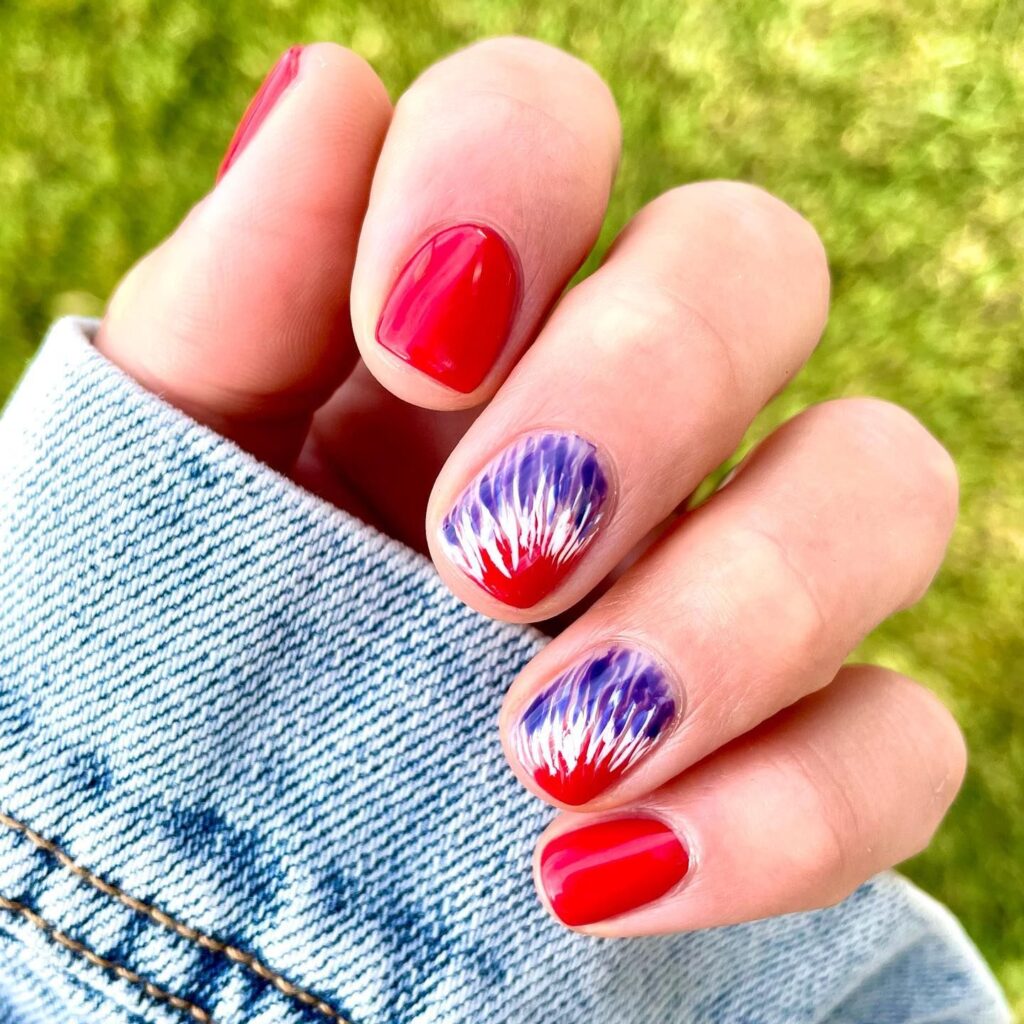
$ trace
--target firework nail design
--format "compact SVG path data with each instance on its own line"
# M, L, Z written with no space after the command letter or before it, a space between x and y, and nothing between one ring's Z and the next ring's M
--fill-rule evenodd
M448 558L484 589L504 603L521 609L533 606L556 587L593 538L606 510L610 487L593 444L576 434L549 432L527 436L512 444L483 469L443 520L440 533L442 546Z
M569 668L533 700L522 717L513 741L518 758L540 787L564 804L577 805L588 802L622 776L654 747L675 717L676 705L665 671L646 653L634 647L614 646Z

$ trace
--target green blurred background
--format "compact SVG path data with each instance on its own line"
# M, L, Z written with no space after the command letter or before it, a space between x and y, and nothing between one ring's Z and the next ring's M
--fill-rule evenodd
M678 182L717 176L753 180L794 204L816 224L829 249L834 277L834 313L822 346L798 381L760 420L750 439L810 402L840 394L877 393L909 407L953 450L962 476L962 516L945 569L925 602L881 628L858 652L929 682L955 708L969 739L973 763L963 794L930 850L907 867L909 875L952 907L990 960L1019 1012L1024 1008L1024 736L1019 676L1024 662L1024 357L1021 345L1024 218L1024 5L1010 0L931 2L924 0L676 0L500 2L493 0L354 2L111 0L101 4L52 0L5 1L0 18L0 400L10 391L49 320L64 312L98 312L121 272L165 235L208 187L239 112L278 53L289 44L323 38L343 42L368 57L396 96L428 62L483 35L518 32L561 45L593 64L612 85L624 115L625 153L601 249L636 207Z

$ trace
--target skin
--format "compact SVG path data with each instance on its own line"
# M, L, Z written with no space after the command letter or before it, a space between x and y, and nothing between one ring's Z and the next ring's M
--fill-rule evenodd
M686 684L687 715L664 744L591 805L559 813L540 841L608 814L653 813L687 839L694 865L685 883L646 907L582 929L600 935L635 935L716 925L827 905L925 846L958 790L966 762L962 738L952 717L924 688L881 667L841 667L852 649L879 621L920 599L940 563L957 511L956 471L941 445L908 413L880 401L847 398L806 410L762 444L729 483L692 514L676 514L700 480L733 451L754 416L808 359L826 322L829 286L826 258L813 228L788 206L750 185L716 181L674 189L638 212L592 277L559 298L598 236L618 158L620 131L614 100L594 71L560 51L522 38L477 43L427 70L392 109L381 82L359 57L330 43L306 47L299 74L225 178L193 209L173 236L130 271L111 301L97 344L106 355L148 387L308 487L431 556L455 595L486 614L511 621L556 621L560 631L512 685L500 721L512 768L540 798L508 739L524 707L558 672L595 645L625 639L644 645ZM475 473L513 437L540 427L573 430L598 442L612 466L619 494L611 519L562 585L530 610L511 609L485 594L448 562L435 539L440 519ZM524 291L507 348L478 389L467 396L447 390L375 344L374 328L392 282L412 251L442 222L490 223L511 240L522 264Z

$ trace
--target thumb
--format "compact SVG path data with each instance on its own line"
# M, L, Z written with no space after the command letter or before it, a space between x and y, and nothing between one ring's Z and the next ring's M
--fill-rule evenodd
M197 204L174 233L130 271L113 296L96 341L100 351L151 390L280 469L289 467L301 447L313 413L341 383L356 359L347 303L356 247L377 155L392 112L382 83L362 59L337 45L321 43L289 50L274 67L241 121L213 190Z

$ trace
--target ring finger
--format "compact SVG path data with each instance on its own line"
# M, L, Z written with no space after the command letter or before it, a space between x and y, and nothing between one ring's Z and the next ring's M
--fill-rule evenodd
M510 760L525 783L547 798L566 805L604 807L634 799L655 789L713 751L829 681L861 638L884 618L920 598L938 567L954 522L957 498L956 476L950 458L930 434L904 410L877 400L847 399L816 406L787 423L754 451L731 482L673 529L582 616L534 659L510 690L501 720Z

